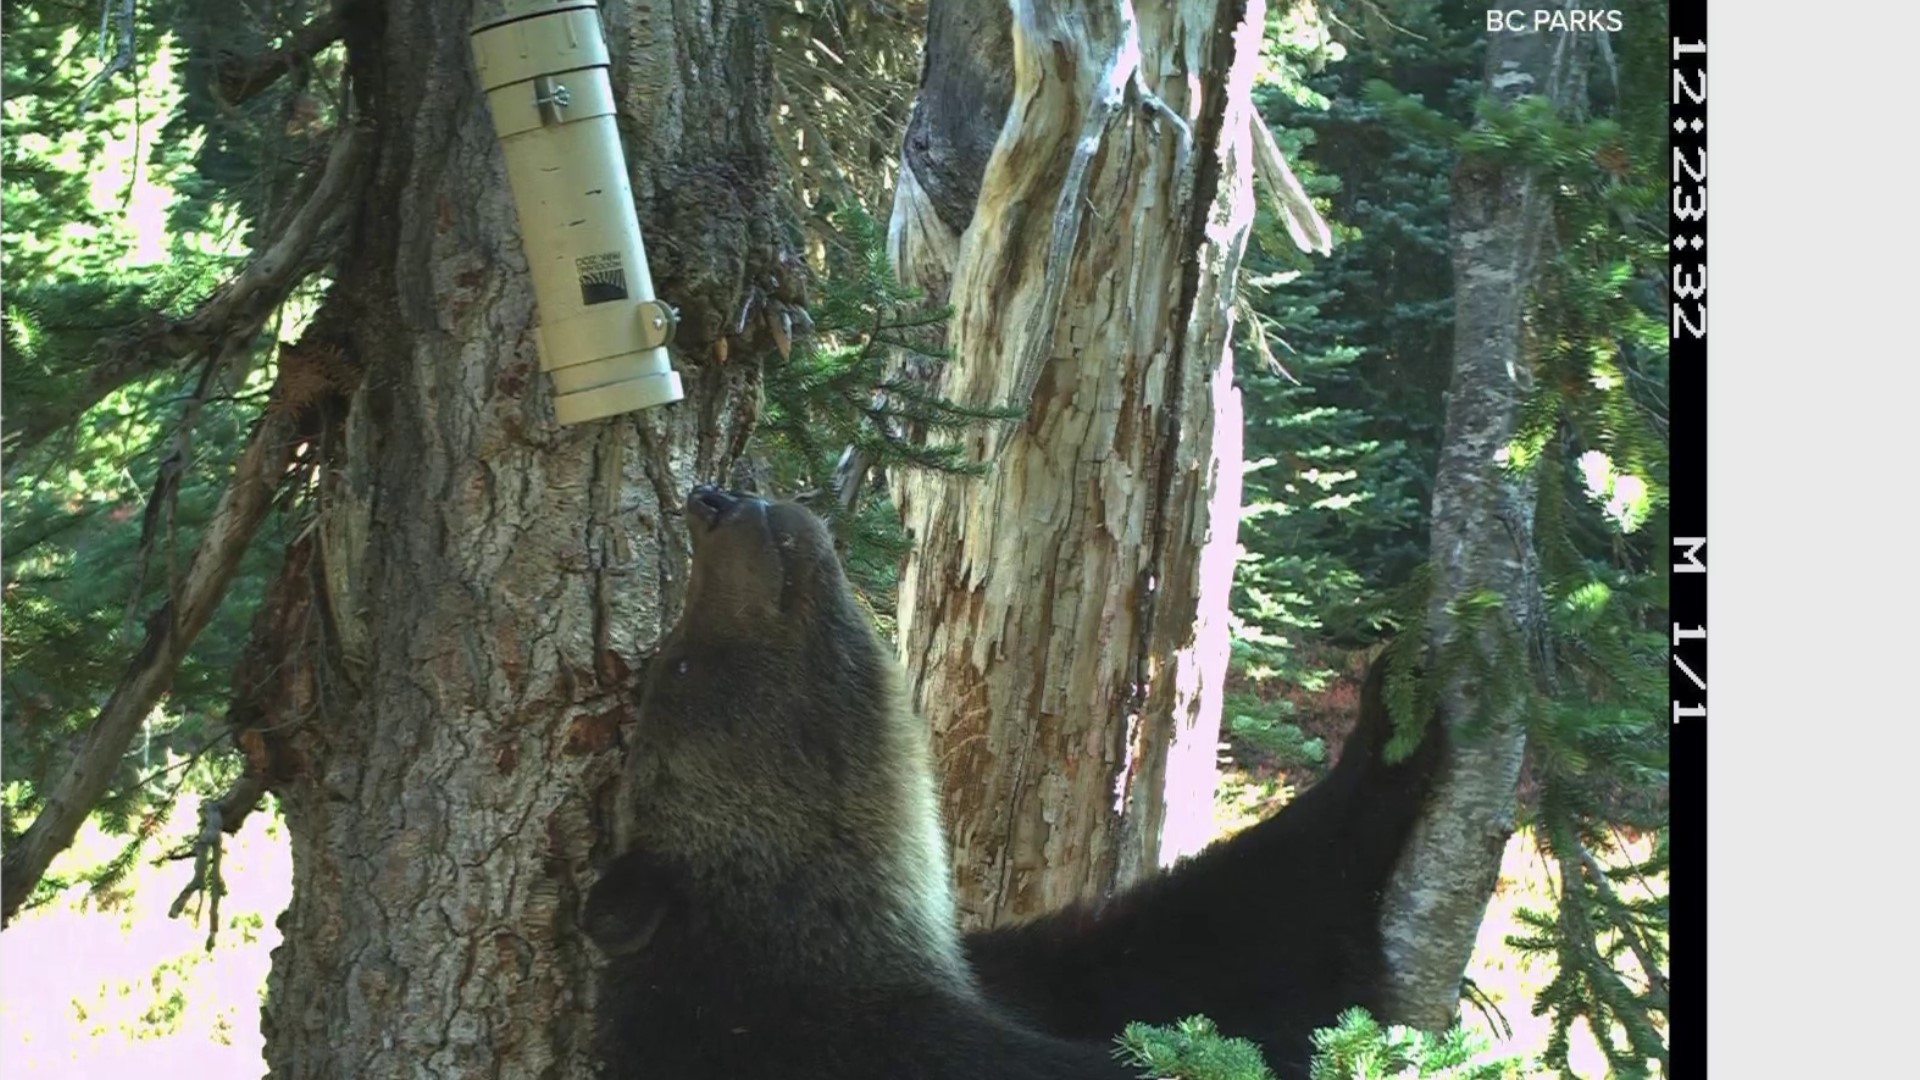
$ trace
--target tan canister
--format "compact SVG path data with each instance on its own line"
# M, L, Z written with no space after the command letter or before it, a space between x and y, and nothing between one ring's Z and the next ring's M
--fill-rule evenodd
M655 297L616 123L608 53L594 0L481 0L470 37L477 70L503 150L537 302L536 343L542 368L553 380L556 420L574 424L682 400L683 387L665 348L673 332L673 311Z

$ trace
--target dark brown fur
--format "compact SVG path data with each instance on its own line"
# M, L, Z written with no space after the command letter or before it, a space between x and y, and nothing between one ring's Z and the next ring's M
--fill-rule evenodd
M805 508L701 488L687 502L695 554L685 613L652 662L621 794L620 852L590 894L583 923L609 957L598 1016L609 1077L835 1080L1115 1080L1132 1075L1111 1056L1112 1038L1128 1020L1166 1022L1200 1011L1266 1047L1285 1077L1303 1068L1306 1035L1345 1004L1368 1003L1378 964L1377 896L1420 803L1426 764L1383 765L1378 753L1387 731L1377 677L1370 680L1361 724L1333 774L1282 814L1112 902L961 942L937 820L926 731L902 703L894 660L847 587L825 527Z
M653 661L620 797L624 849L638 848L680 870L713 919L725 918L739 940L767 937L753 947L757 963L817 974L920 974L932 963L955 981L965 977L936 821L925 737L901 703L892 658L884 652L843 578L828 531L802 506L708 493L705 499L725 502L725 516L695 497L688 504L695 554L684 616Z

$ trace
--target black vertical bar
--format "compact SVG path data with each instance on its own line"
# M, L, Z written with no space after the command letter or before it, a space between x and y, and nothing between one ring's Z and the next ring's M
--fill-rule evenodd
M1707 895L1706 862L1707 779L1706 638L1707 609L1706 430L1707 357L1706 238L1707 48L1705 0L1669 0L1670 49L1670 384L1671 605L1670 724L1670 995L1669 1036L1673 1077L1689 1078L1707 1075L1706 1016Z

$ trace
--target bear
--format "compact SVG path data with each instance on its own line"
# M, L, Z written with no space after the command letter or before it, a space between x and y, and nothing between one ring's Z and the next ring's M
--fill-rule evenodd
M693 555L683 613L648 665L617 801L614 855L586 896L580 924L605 957L595 1021L604 1074L612 1078L770 1080L1134 1080L1113 1042L1127 1024L1209 1015L1223 1033L1254 1040L1280 1078L1305 1077L1313 1032L1351 1005L1373 1006L1380 978L1380 895L1424 801L1438 742L1430 729L1412 756L1390 765L1381 664L1368 674L1357 725L1329 774L1273 816L1118 895L1005 928L960 935L938 814L927 729L905 705L895 658L850 590L825 523L802 505L701 485L685 501Z

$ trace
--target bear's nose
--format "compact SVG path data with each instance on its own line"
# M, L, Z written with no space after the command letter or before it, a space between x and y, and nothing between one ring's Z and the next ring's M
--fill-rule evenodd
M687 505L689 513L698 517L710 526L717 525L742 504L753 497L737 491L725 491L712 484L703 484L694 488L689 495Z

